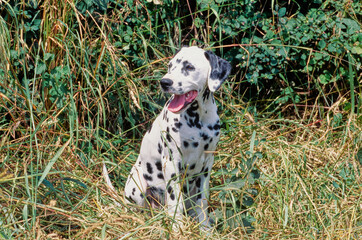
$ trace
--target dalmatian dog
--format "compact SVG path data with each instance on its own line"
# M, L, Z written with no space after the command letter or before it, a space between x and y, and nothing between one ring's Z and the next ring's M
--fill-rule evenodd
M210 173L214 160L213 153L216 148L220 134L220 122L213 94L221 85L229 75L231 67L227 61L217 56L212 52L194 46L192 47L183 47L168 64L168 72L160 81L161 89L166 93L172 94L172 96L143 138L139 156L128 177L125 187L125 194L126 202L133 203L142 206L158 207L163 206L167 208L168 213L177 220L181 219L183 213L188 213L199 221L202 226L209 227L208 208L209 183Z

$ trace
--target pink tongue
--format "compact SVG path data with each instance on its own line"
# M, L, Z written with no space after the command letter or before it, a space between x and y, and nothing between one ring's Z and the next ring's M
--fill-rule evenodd
M188 93L185 94L179 95L174 95L174 97L170 103L168 107L168 109L172 112L176 113L178 112L189 103L193 101L196 97L197 95L197 91L193 90ZM186 96L188 94L187 98Z
M168 109L172 112L177 112L181 110L186 103L186 94L182 94L184 95L174 95L174 97L170 103L168 107Z

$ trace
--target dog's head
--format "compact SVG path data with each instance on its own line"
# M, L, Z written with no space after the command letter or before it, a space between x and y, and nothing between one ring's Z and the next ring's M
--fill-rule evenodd
M173 58L168 65L168 72L161 80L161 87L164 92L174 94L173 98L167 108L174 113L178 113L185 109L188 105L194 101L200 93L202 93L207 86L211 92L217 91L230 73L231 69L231 65L225 60L217 56L212 51L205 51L202 49L194 46L192 47L183 47Z

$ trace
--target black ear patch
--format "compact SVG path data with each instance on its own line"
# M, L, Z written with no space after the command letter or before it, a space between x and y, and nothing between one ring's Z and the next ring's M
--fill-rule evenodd
M231 66L229 62L215 55L213 52L209 51L205 51L205 56L208 61L209 61L211 68L209 75L208 83L209 91L214 92L219 89L221 85L229 75L231 70Z

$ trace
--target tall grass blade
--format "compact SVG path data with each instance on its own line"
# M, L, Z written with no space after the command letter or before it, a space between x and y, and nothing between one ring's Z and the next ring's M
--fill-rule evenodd
M61 155L66 147L68 146L72 139L69 139L56 153L52 159L49 162L45 168L44 171L39 180L38 183L37 187L39 187L48 174L51 169L53 165L58 159Z
M354 75L352 63L352 58L350 54L351 53L348 53L348 57L349 75L350 92L351 96L351 115L355 113L355 102L354 85Z

